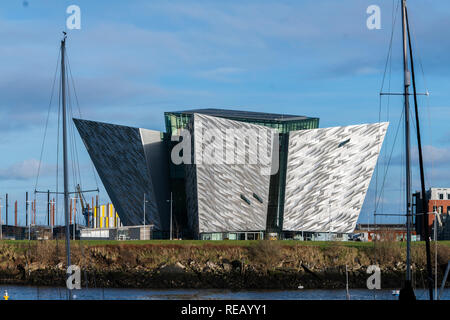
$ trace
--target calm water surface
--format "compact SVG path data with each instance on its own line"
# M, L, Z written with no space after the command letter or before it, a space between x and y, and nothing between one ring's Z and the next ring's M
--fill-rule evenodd
M105 289L93 288L89 289L74 290L75 299L82 300L178 300L182 299L203 300L219 300L224 299L237 300L241 299L260 300L346 300L346 295L345 290L295 290L283 291L269 290L247 291L234 291L219 289L178 289L174 290L134 289ZM67 296L66 288L54 287L43 287L0 285L0 291L2 298L6 289L11 300L65 300ZM392 295L392 290L378 290L374 291L362 289L355 289L350 291L351 300L398 300L398 297ZM417 299L425 300L428 299L428 291L421 289L415 291ZM450 289L446 289L441 296L441 300L450 300Z

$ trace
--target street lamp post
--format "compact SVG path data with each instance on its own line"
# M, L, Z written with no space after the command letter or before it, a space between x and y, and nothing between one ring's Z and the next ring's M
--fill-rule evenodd
M54 218L54 207L56 203L56 201L55 200L51 200L49 203L51 207L50 223L51 229L51 235L53 239L53 232L54 224L53 226L54 220L53 222Z
M172 240L172 216L173 212L172 207L173 209L173 204L172 191L171 193L170 200L167 200L167 202L170 202L170 240Z
M143 219L143 223L144 229L143 227L144 233L144 239L142 240L145 240L146 236L145 237L146 231L146 203L150 201L146 200L146 195L144 192L144 197L143 212L144 214Z
M26 192L26 223L28 227L28 240L31 240L31 222L29 216L29 212L28 207L29 209L29 204L32 202L28 200L28 192Z
M144 198L143 213L144 214L143 217L143 224L145 228L146 222L146 203L150 201L146 200L146 195L144 192Z

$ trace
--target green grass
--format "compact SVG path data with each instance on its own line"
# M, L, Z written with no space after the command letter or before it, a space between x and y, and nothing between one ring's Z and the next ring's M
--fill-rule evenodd
M258 240L221 240L223 241L210 240L141 240L120 241L118 240L85 240L81 241L77 240L72 242L73 245L79 244L80 242L85 245L116 245L120 244L145 245L171 245L202 246L206 245L219 246L239 246L246 247L258 243ZM297 246L295 245L325 247L334 246L357 247L371 247L377 244L372 242L338 241L309 241L287 240L272 241L278 244L289 246ZM34 240L1 240L0 243L23 246L25 245L38 243L40 241ZM419 242L412 242L412 246L425 246L424 240ZM439 241L438 244L441 245L450 246L450 241ZM64 240L44 240L46 241L57 242L64 245ZM394 242L400 246L406 246L406 242ZM430 244L433 246L434 242Z

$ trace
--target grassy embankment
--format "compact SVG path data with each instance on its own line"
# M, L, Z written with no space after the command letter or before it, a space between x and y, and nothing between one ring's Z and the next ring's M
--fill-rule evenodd
M72 263L80 266L82 270L82 281L88 281L90 287L192 288L227 288L238 289L247 288L296 289L300 284L306 288L343 288L345 284L345 265L349 271L350 287L366 287L367 276L366 270L369 265L376 264L380 266L382 273L382 287L400 287L404 277L406 254L406 244L401 242L392 243L336 242L262 241L153 241L72 241ZM0 241L0 282L42 285L64 285L65 271L65 241ZM413 242L411 254L414 280L417 287L423 287L425 276L425 247L423 242ZM450 241L439 242L437 251L439 275L441 277L450 258ZM434 242L431 247L434 260Z
M192 245L199 246L210 245L219 246L223 245L230 246L248 246L257 244L262 241L254 240L223 240L221 241L213 240L143 240L120 241L118 240L84 240L82 241L76 240L71 243L81 243L89 246L98 245L174 245ZM371 242L347 241L309 241L287 240L281 240L277 241L271 241L277 244L291 246L301 245L302 246L316 246L320 247L327 246L362 247L373 247L378 244ZM32 240L0 240L0 244L5 244L22 246L29 243L33 244L41 243L44 241ZM425 241L416 241L411 242L412 246L425 246ZM450 240L448 241L439 241L438 246L450 246ZM407 247L405 242L389 243L391 245ZM53 240L47 242L60 243L64 243L64 240ZM432 241L432 246L434 246L434 242Z

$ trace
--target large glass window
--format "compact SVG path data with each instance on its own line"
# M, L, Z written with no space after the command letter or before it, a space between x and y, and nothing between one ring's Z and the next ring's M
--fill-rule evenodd
M213 233L211 237L212 240L223 240L222 233Z
M202 234L201 239L204 240L211 240L211 234L207 233L209 234Z
M235 233L229 233L228 235L228 239L231 240L237 240L237 234Z

